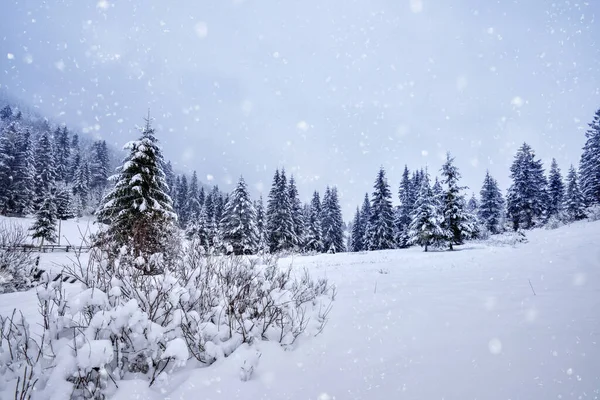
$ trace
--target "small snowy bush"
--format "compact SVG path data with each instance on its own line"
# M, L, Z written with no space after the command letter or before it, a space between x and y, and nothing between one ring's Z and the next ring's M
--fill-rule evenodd
M61 281L54 282L49 274L44 275L38 290L43 333L40 341L24 346L32 335L23 317L13 318L19 323L1 321L3 326L0 350L0 391L0 396L7 387L23 386L26 393L34 391L58 398L104 399L114 392L120 380L135 378L148 380L149 385L160 385L171 371L182 367L191 360L198 365L209 365L220 358L229 356L241 346L247 347L263 340L275 341L289 349L302 336L317 335L324 329L336 290L324 279L313 280L305 270L298 274L291 268L279 268L275 259L268 265L259 264L258 259L241 256L206 256L201 247L192 242L182 253L177 264L169 268L157 268L162 274L148 275L138 264L144 260L133 259L125 249L117 259L102 249L93 249L88 263L77 262L62 271L81 284L81 290L67 298ZM260 356L253 350L247 354L256 354L241 364L240 377L243 381L250 379ZM150 260L158 266L164 265L161 255L153 255Z
M557 229L564 225L564 216L556 216L556 215L549 218L544 227L548 230L552 230Z
M22 226L10 222L2 221L0 224L0 293L4 293L29 289L32 285L31 275L34 265L34 260L29 251L22 247L26 242L27 238L27 233Z
M525 234L521 229L517 231L510 231L502 233L503 234L493 235L488 239L488 243L492 245L499 246L515 246L520 243L527 243L527 238Z
M600 220L600 205L594 205L587 208L586 207L585 214L586 214L589 221L596 221Z

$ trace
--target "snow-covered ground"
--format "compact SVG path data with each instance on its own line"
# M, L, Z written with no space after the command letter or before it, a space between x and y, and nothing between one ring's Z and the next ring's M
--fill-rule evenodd
M325 275L338 286L338 295L327 326L321 336L302 338L294 350L286 352L274 343L259 343L260 359L252 380L244 382L240 379L240 367L244 361L257 356L243 346L230 357L204 369L184 370L149 389L145 381L120 381L117 399L443 399L600 399L600 227L600 222L574 224L555 230L536 230L528 233L529 243L513 246L497 247L481 244L468 244L453 252L423 252L418 249L286 258L280 264L308 268L313 275ZM33 317L36 311L35 291L0 296L0 314L6 315L15 306Z

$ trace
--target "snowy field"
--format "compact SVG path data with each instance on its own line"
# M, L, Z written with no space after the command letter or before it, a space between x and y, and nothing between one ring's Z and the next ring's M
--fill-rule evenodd
M184 370L149 389L146 381L122 381L115 398L127 400L142 399L441 399L600 399L600 227L600 222L574 224L555 230L528 231L528 243L511 246L493 246L475 243L462 246L458 251L423 253L419 248L365 253L290 257L282 259L281 264L307 268L315 276L325 275L337 285L338 295L327 326L319 337L302 337L293 351L285 351L274 343L259 343L260 359L252 380L243 383L239 377L241 363L253 356L248 348L240 348L232 356L204 369ZM6 315L15 307L23 309L25 315L35 319L37 303L33 291L0 295L0 314ZM47 258L68 257L64 254L41 256Z

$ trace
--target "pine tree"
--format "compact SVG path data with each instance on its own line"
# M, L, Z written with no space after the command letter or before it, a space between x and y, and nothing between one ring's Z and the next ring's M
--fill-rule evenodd
M72 186L72 190L75 201L74 208L77 216L82 216L87 209L89 204L90 188L90 180L89 165L86 159L78 162L79 166L76 172Z
M215 185L212 190L213 204L213 220L212 224L214 229L213 240L215 243L219 243L221 239L221 230L220 221L222 220L225 202L225 199L222 192L219 190L218 186Z
M395 226L395 240L397 247L404 248L408 246L408 227L411 221L411 216L414 205L414 196L412 189L410 178L410 173L407 166L405 166L399 189L399 198L400 204L396 211L394 224Z
M473 215L468 215L466 208L466 202L464 196L461 191L466 188L458 186L458 182L461 177L457 167L454 164L454 158L447 152L446 161L441 168L442 182L446 187L443 204L443 217L442 228L451 234L448 245L451 251L453 248L453 244L461 245L465 240L472 238L475 232L474 219Z
M30 228L32 239L40 239L40 246L43 246L44 241L54 243L57 241L56 228L57 211L54 197L49 193L44 198L36 214L36 218L34 223Z
M40 137L39 137L35 151L36 187L36 203L39 207L43 203L45 199L55 187L56 175L54 156L54 151L49 131L43 131Z
M532 149L528 144L524 143L518 151L511 167L511 178L513 182L508 192L507 199L507 212L508 216L512 222L514 231L520 228L531 229L537 221L544 214L547 195L545 190L546 184L543 167L541 160L535 160L535 155Z
M467 212L473 215L477 215L479 207L479 203L474 193L473 192L471 197L467 203Z
M0 110L0 121L7 123L10 122L13 116L13 112L11 107L9 106L11 105L6 105L5 107Z
M186 230L186 236L190 239L194 240L207 251L212 247L213 247L212 238L208 221L207 212L206 207L202 206L197 218L193 219L188 226Z
M75 217L76 216L74 211L70 192L67 187L63 186L57 188L55 197L56 207L56 216L59 221L67 220Z
M344 236L344 225L340 207L337 189L336 187L331 188L327 186L323 200L321 213L322 221L321 223L323 239L323 251L330 253L336 253L345 251Z
M321 217L321 205L319 193L315 190L310 205L307 221L305 243L304 248L305 246L306 251L323 252L323 247Z
M369 250L381 250L394 248L394 216L391 199L392 195L382 166L375 181L370 210L370 217L367 236L368 240L367 245Z
M165 181L169 189L169 194L173 202L174 209L176 209L176 176L173 170L172 163L169 161L164 163L163 169L165 176Z
M256 218L256 223L258 238L258 242L257 251L261 253L267 251L268 247L267 243L266 226L266 218L263 198L261 194L259 198L256 202L255 200Z
M369 235L368 237L369 232L369 228L371 216L371 204L368 193L365 193L363 203L360 211L361 217L363 236L362 241L364 250L369 250L368 247Z
M434 200L438 207L441 214L443 214L444 210L445 198L446 194L437 176L436 175L435 181L432 187L432 191L434 198Z
M80 163L81 157L79 145L79 138L77 134L73 134L71 138L70 151L69 167L68 168L66 180L69 183L73 182Z
M564 195L564 186L560 170L555 159L553 157L548 179L548 202L546 210L546 214L547 218L556 217L561 213Z
M13 212L16 205L14 203L14 186L18 149L18 125L13 122L0 132L0 212L4 214Z
M478 211L478 217L484 227L492 234L499 234L502 230L502 225L504 205L504 200L496 180L486 170L486 174L480 193L480 203Z
M192 178L191 177L188 193L188 197L186 203L185 209L185 213L188 219L188 225L192 221L198 218L202 206L201 205L199 199L198 179L196 171L193 171Z
M564 200L564 206L566 214L570 221L580 220L586 217L584 210L585 204L583 195L579 187L577 173L574 167L571 164L567 179L567 188Z
M30 132L27 128L20 136L17 146L17 152L15 160L15 169L13 185L13 197L15 206L14 211L18 216L24 216L33 212L33 201L35 193L35 175L34 152Z
M256 252L259 242L258 230L256 224L256 211L252 202L244 179L240 177L236 188L231 194L224 210L224 216L221 223L223 232L223 240L226 245L231 246L231 250L235 255L248 254L252 254Z
M580 183L581 190L584 196L587 205L600 204L600 108L595 113L593 120L589 125L590 129L586 130L586 140L581 157L579 169Z
M360 213L360 209L357 207L353 221L352 225L351 236L351 244L350 251L355 252L359 252L365 250L363 239L365 235L364 234L364 227L362 217Z
M180 178L179 182L177 186L176 202L176 206L175 210L178 216L178 220L181 227L184 228L187 224L188 220L187 207L186 207L189 196L187 178L184 173Z
M294 244L297 249L303 248L304 234L305 236L304 227L304 221L302 211L302 204L299 198L298 192L293 175L292 175L289 182L288 189L288 196L290 203L292 220L293 222L293 230L295 243Z
M101 233L100 238L113 246L114 252L126 245L134 258L141 257L145 262L143 269L148 273L156 272L160 267L149 264L151 255L158 253L170 253L169 240L174 231L173 227L177 217L173 210L162 168L163 162L162 153L152 127L150 118L147 118L140 138L127 144L124 148L130 152L114 177L115 187L105 196L97 213L98 220L108 224L107 229Z
M54 134L54 139L56 178L57 181L66 181L68 178L70 155L70 145L68 131L66 127L61 128L57 127Z
M269 249L271 253L279 251L292 249L296 242L294 234L293 221L291 213L291 207L285 171L276 170L273 180L272 187L269 196L267 207L267 236L269 245Z
M92 196L100 200L104 194L108 183L110 163L107 145L105 141L95 141L92 146L92 160L89 165L90 181L90 191Z
M421 187L416 200L408 235L409 237L408 243L411 245L418 245L424 248L425 253L430 247L439 248L447 246L448 241L451 236L450 232L448 232L442 227L443 217L440 213L434 198L429 182L429 177L426 172L420 181Z

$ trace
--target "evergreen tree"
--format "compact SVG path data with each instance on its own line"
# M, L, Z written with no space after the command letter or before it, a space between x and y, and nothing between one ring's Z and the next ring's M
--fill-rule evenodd
M364 235L364 227L362 217L360 213L360 209L357 207L353 221L352 225L351 236L351 244L350 251L355 252L365 251L364 241L363 243Z
M580 186L587 205L600 204L600 108L595 113L593 120L589 125L590 129L586 130L586 140L581 157L580 164Z
M408 243L411 245L418 245L424 248L426 253L430 247L439 248L446 246L451 235L442 227L443 217L440 213L434 198L432 190L429 183L429 177L427 173L420 179L421 187L416 201L408 234L409 238Z
M362 241L364 250L368 250L369 232L369 228L371 216L371 204L368 193L365 194L363 202L360 212L361 216L363 236Z
M0 211L4 214L12 212L16 206L14 203L14 184L18 149L18 139L17 124L13 122L5 129L0 134Z
M212 190L213 204L213 220L212 224L214 229L214 233L213 240L219 242L221 238L221 230L220 221L222 220L225 202L225 199L222 192L219 190L218 186L215 185Z
M299 250L303 245L303 239L305 234L304 229L304 221L302 211L302 204L299 198L298 192L293 175L292 175L289 182L288 189L288 196L290 203L293 226L295 245Z
M87 209L89 204L90 186L90 180L89 165L86 159L79 161L79 166L76 172L72 186L72 190L75 201L74 208L77 216L82 216Z
M13 112L11 107L8 105L5 106L5 107L0 110L0 121L7 123L10 122L13 116Z
M267 236L269 245L269 249L271 253L279 251L292 249L296 243L294 233L294 225L291 213L291 207L287 182L284 171L276 170L269 196L267 207Z
M467 203L467 212L473 215L477 215L479 207L479 203L474 193L473 192L471 197Z
M391 199L392 195L382 166L375 181L370 210L370 218L367 235L368 239L367 245L369 250L381 250L394 248L394 216Z
M107 145L105 141L95 141L92 146L92 161L89 166L90 178L90 190L95 198L101 199L107 186L109 174L110 162Z
M548 181L548 201L546 211L546 216L549 218L558 216L562 210L563 199L564 195L564 186L560 170L554 157L552 160Z
M261 194L259 198L255 203L256 215L256 223L258 238L258 242L257 251L262 252L267 251L268 247L267 243L266 226L266 218L263 198Z
M177 186L177 195L176 193L177 200L175 204L175 210L178 216L179 223L182 228L186 227L188 220L187 207L188 198L189 198L187 178L184 173L180 178L179 182Z
M345 252L344 235L344 225L340 207L337 189L336 187L331 188L327 187L323 200L321 213L322 219L323 250L329 253Z
M319 193L315 190L310 204L306 227L305 247L306 251L323 252L323 238L321 220L321 205Z
M436 175L435 181L432 187L432 191L434 198L435 203L439 209L441 214L443 214L444 210L445 198L446 194L437 176Z
M57 181L66 181L68 178L70 155L70 145L68 131L66 127L61 128L57 127L54 134L54 139L56 178Z
M408 230L411 220L411 216L414 205L414 196L410 179L410 173L407 166L405 166L399 189L399 198L400 204L396 212L394 226L395 224L395 239L396 245L400 248L404 248L408 246Z
M35 192L35 170L33 145L31 139L31 134L27 128L20 136L17 146L17 153L15 159L15 168L13 184L13 189L14 211L17 215L22 216L29 214L33 212L33 200Z
M192 239L206 250L208 250L213 246L211 233L208 221L207 212L206 207L202 206L197 218L192 219L186 230L186 236L190 239Z
M533 227L538 219L542 217L546 200L546 194L545 190L546 184L543 167L541 160L536 160L535 155L532 149L528 144L524 143L518 151L511 167L511 178L513 182L509 189L507 197L507 212L508 216L512 222L514 231L520 228L529 229Z
M567 216L570 221L580 220L586 217L584 210L585 204L583 195L579 187L577 173L574 167L571 164L567 179L567 188L564 202L564 206Z
M124 148L130 151L114 178L115 185L104 198L97 214L98 220L108 224L107 230L101 232L100 239L112 245L115 252L125 245L135 260L140 258L146 262L138 266L150 274L161 268L151 263L150 256L157 253L170 253L169 240L174 231L173 227L177 217L173 210L163 170L163 157L152 127L150 118L148 118L139 139L128 143Z
M169 189L169 194L173 202L174 207L176 210L176 176L173 170L172 163L169 161L164 163L163 168L165 175L165 181Z
M197 176L196 171L193 171L192 177L190 183L188 192L188 196L186 204L186 214L188 218L188 224L199 216L201 208L202 207L199 201L198 179Z
M441 168L442 182L446 187L443 200L443 217L442 228L451 235L448 244L451 251L454 243L458 245L464 243L464 240L472 238L475 232L474 217L467 212L465 199L461 192L464 188L459 186L458 182L461 177L457 167L454 164L454 158L447 152L446 161Z
M30 228L32 239L40 239L40 246L43 246L45 240L46 241L54 244L57 240L56 227L57 212L56 207L55 200L49 192L46 197L45 196L36 214L36 218L34 223Z
M486 175L480 193L480 203L478 211L478 217L484 227L492 234L499 234L502 230L502 224L504 204L504 200L496 180L486 170Z
M79 145L79 139L77 134L73 134L71 138L70 151L69 167L68 168L66 180L69 183L73 182L78 169L81 158L80 150Z
M39 137L35 151L36 187L36 203L39 207L43 203L45 198L50 195L50 192L54 189L56 177L56 172L54 160L54 151L49 131L43 131L40 137Z
M256 224L256 211L252 202L244 179L240 177L236 188L231 194L224 210L224 216L221 223L224 243L230 246L233 253L237 255L246 254L252 254L256 252L259 242L258 230Z

